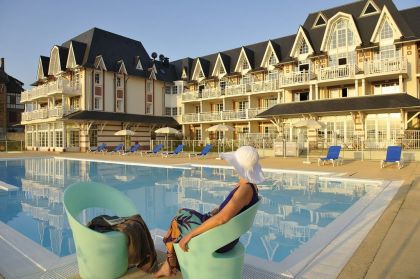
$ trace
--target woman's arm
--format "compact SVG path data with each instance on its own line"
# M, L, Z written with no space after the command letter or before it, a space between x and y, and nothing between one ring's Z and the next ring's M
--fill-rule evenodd
M239 187L232 197L232 198L224 208L217 214L213 216L207 220L199 226L192 230L190 233L183 237L179 243L180 248L184 251L188 251L187 244L190 240L192 238L213 228L223 224L229 221L233 217L245 206L249 203L252 197L253 193L251 187Z

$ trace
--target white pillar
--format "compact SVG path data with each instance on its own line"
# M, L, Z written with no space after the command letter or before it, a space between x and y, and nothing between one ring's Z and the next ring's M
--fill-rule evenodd
M356 96L359 96L358 83L359 85L358 80L359 79L355 79L355 90Z
M309 85L309 100L317 99L316 98L316 96L314 99L313 95L313 92L312 85Z
M315 91L316 99L319 100L320 100L320 97L319 88L318 84L315 84Z

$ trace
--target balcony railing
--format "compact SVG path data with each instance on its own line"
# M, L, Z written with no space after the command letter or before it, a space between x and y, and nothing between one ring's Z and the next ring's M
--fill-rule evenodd
M29 112L23 112L22 115L22 121L28 121L44 119L53 118L59 118L63 117L63 116L74 112L79 110L79 108L72 107L68 108L64 108L60 106L50 109L40 109Z
M250 108L248 109L235 111L233 110L229 111L213 112L206 112L200 113L184 114L182 117L182 123L193 122L219 121L231 120L248 119L255 118L258 114L266 110L268 108Z
M408 63L407 59L404 57L399 57L395 58L386 59L378 60L374 60L366 62L364 66L364 70L366 75L377 75L389 73L407 73Z
M199 98L199 94L198 91L190 90L186 91L185 90L182 94L182 100L184 101L197 100Z
M46 83L46 84L35 87L30 90L24 91L21 95L21 103L31 101L36 99L41 98L47 97L54 94L81 94L80 84L73 81L63 79L59 79L54 81Z
M310 82L314 77L315 79L315 74L312 72L301 71L297 72L293 72L280 75L280 82L281 86L289 86L306 84Z
M323 81L339 79L346 78L354 78L355 75L358 71L359 70L357 66L353 64L346 64L348 65L343 65L328 67L323 68L319 70L318 79L319 81Z

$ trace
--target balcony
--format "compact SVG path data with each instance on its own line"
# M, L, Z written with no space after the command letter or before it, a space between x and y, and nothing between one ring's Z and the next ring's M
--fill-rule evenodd
M69 107L71 108L64 108L60 106L51 109L47 109L45 108L36 110L29 112L23 112L22 115L22 122L23 122L46 119L51 118L59 118L63 117L63 116L74 112L79 110L79 108Z
M61 95L74 96L81 95L80 83L78 83L64 79L59 79L54 81L46 83L46 84L35 87L30 90L24 91L21 95L21 103L32 101L37 99L44 98L55 95Z
M254 93L259 93L270 92L275 91L279 89L279 85L278 80L271 80L269 81L263 81L251 83L252 91Z
M407 74L408 64L408 60L404 57L399 57L395 58L385 59L379 60L375 60L369 61L364 64L364 71L366 76L379 76L398 74Z
M328 67L323 68L319 70L318 79L319 82L335 82L339 84L341 80L346 79L354 79L357 72L359 72L359 68L354 64L346 64L348 65L343 65Z
M194 90L187 90L182 93L182 101L197 101L199 98L199 92Z
M312 72L303 71L299 71L297 72L293 72L280 75L280 83L281 87L288 88L294 88L304 86L309 86L309 82L317 76Z
M239 120L244 119L252 119L256 117L256 115L262 112L268 108L250 108L248 109L235 111L233 110L229 111L213 112L206 112L200 113L184 114L182 117L182 123L186 123L207 122L220 121Z

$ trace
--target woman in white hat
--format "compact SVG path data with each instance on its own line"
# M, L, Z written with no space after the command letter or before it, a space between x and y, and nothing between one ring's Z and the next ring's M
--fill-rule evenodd
M244 146L239 148L234 152L222 153L220 157L233 166L239 176L239 181L220 206L211 212L203 214L191 209L180 209L172 220L170 227L163 240L167 249L167 258L159 270L154 274L154 278L173 275L179 270L179 267L173 245L175 243L179 243L180 248L185 251L188 251L188 242L194 237L211 229L227 222L232 218L255 204L258 200L258 189L256 184L263 182L264 178L259 161L259 156L257 150L250 146ZM222 253L231 250L240 239L235 240L216 251Z

